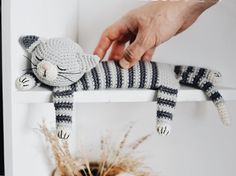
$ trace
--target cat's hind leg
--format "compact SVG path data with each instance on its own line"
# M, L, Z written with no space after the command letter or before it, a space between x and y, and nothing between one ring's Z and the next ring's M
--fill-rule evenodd
M171 122L173 118L173 114L176 104L177 96L179 87L179 83L175 76L174 71L172 66L168 64L163 64L159 63L158 66L159 85L157 93L157 115L156 113L157 121L157 132L161 135L162 135L166 136L170 134L171 127L170 126L170 122Z
M157 132L161 135L166 136L170 134L171 129L170 122L171 122L173 118L173 114L176 104L178 89L176 89L164 86L160 86L157 93L157 115L156 113L157 119Z

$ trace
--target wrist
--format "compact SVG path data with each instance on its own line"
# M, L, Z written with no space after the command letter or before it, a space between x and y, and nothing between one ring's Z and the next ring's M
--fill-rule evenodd
M191 8L195 8L205 10L210 7L217 3L219 0L189 0L185 1L187 0L182 0L180 1L184 4L185 2L186 7Z
M183 12L183 19L189 19L190 16L194 17L194 18L199 16L206 10L218 2L218 0L182 0L178 1L180 4L180 8Z

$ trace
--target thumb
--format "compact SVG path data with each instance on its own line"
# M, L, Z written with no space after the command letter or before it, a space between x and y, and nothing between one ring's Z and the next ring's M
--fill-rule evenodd
M139 32L134 42L130 44L124 52L123 57L119 62L120 66L125 69L127 69L133 66L140 60L143 55L151 46L149 47L150 44L147 39L149 37L146 37L145 33Z

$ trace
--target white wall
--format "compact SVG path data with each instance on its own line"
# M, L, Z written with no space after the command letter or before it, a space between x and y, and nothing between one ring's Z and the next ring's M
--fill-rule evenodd
M223 174L230 176L234 176L236 172L235 164L236 160L236 124L234 120L231 127L227 129L220 124L216 111L212 104L208 102L202 103L178 103L173 124L173 132L170 137L165 138L154 135L141 149L141 153L147 158L146 163L162 176L199 175L212 175L219 176ZM22 56L23 52L17 41L18 37L23 34L36 34L47 37L60 36L66 36L76 40L79 36L79 42L87 52L92 52L104 28L112 23L130 9L145 3L137 0L117 0L113 1L105 0L80 0L77 12L77 0L11 0L10 46L11 50L11 72L9 93L15 92L14 81L25 67L26 63ZM235 30L236 4L233 0L228 0L219 3L204 14L189 30L159 47L154 58L157 61L207 66L221 70L224 76L223 85L236 87L235 69L235 46L234 42L236 38ZM105 134L107 130L116 136L122 135L130 121L137 121L131 140L150 132L155 134L155 103L120 103L102 104L92 103L90 104L76 104L76 109L74 125L73 151L76 152L79 141L77 135L81 136L84 144L92 156L96 156L101 134ZM13 156L13 175L7 169L7 176L29 176L33 175L37 176L48 175L53 167L41 137L38 132L38 124L45 118L52 127L54 123L53 104L35 104L27 105L14 103L14 97L12 97L12 119L5 119L5 123L12 128ZM229 111L233 119L235 111L235 102L228 102ZM10 161L11 157L6 159ZM77 22L79 27L77 30Z

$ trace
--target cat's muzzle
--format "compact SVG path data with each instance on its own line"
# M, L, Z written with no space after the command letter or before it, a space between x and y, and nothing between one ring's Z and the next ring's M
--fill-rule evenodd
M52 81L56 79L58 75L58 73L57 66L56 66L51 63L47 61L44 61L44 60L40 62L37 66L37 72L39 76L43 79L47 80L48 81Z

